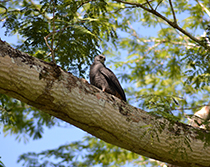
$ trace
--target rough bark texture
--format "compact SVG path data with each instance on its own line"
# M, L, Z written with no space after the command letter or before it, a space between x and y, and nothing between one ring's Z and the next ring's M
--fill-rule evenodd
M210 166L210 151L209 147L204 148L204 143L200 138L206 139L210 133L204 130L197 129L181 123L171 123L167 120L162 118L158 118L150 115L146 112L136 108L124 102L113 96L103 92L83 80L76 77L69 73L65 72L57 66L40 60L12 48L7 43L0 40L0 93L16 98L45 112L78 127L91 134L107 142L118 146L139 154L172 164L183 166ZM191 144L189 147L186 143Z

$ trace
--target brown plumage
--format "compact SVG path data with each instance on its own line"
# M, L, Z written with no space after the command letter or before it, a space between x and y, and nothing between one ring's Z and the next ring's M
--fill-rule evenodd
M117 78L113 72L104 65L105 59L106 59L104 55L100 55L96 56L93 63L90 68L90 74L89 72L90 79L90 83L95 86L102 90L115 96L125 101L126 101L126 97L124 91L121 86Z

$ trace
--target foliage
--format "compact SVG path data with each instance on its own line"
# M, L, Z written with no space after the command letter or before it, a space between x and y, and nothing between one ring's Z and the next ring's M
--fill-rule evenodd
M0 167L5 167L5 166L1 160L0 163ZM1 158L1 157L0 156L0 158Z
M102 38L108 40L112 37L112 40L115 40L116 36L115 32L111 24L108 23L105 15L107 3L103 0L97 1L91 1L87 3L83 1L77 1L57 0L55 1L43 0L36 4L34 1L25 1L17 3L12 2L8 2L8 13L2 13L0 16L6 18L3 25L7 30L4 34L18 33L23 39L17 47L19 49L46 61L50 61L49 55L50 50L46 44L44 38L45 37L55 54L56 61L61 65L61 67L72 72L76 75L83 77L94 56L100 53L99 47L99 42Z
M28 142L28 137L32 137L34 139L39 139L42 137L44 125L45 126L49 128L55 125L57 121L56 119L43 112L39 112L38 110L33 107L27 105L15 99L10 98L4 95L0 94L0 103L1 103L0 107L1 111L0 116L0 120L4 126L3 127L3 131L6 135L10 133L11 134L15 134L17 135L16 139L20 140L18 141L24 140L24 142Z
M106 166L120 166L124 165L127 161L132 161L137 158L140 157L134 153L132 153L123 149L120 149L119 147L108 144L100 140L93 137L88 136L82 141L74 142L70 144L60 146L59 148L50 150L44 151L40 153L32 153L32 152L24 154L20 156L18 161L22 161L23 160L26 166L31 166L32 163L35 167L41 166L49 166L47 165L54 166L66 166L85 167L94 166L98 164L105 167ZM54 163L53 163L49 160L47 160L53 157L58 162ZM80 160L82 159L83 161Z
M209 8L209 1L205 0L195 1L183 1L179 0L175 1L170 5L169 1L161 1L157 0L147 1L142 0L134 1L130 1L115 0L111 1L101 0L78 0L57 0L53 1L45 0L39 1L23 0L3 2L0 6L0 16L6 29L5 35L17 33L21 36L21 40L16 47L21 50L46 61L51 61L52 53L55 53L55 60L62 68L72 72L78 76L87 77L87 70L94 56L103 51L104 54L112 56L112 60L111 65L122 72L118 74L126 85L126 93L129 97L129 103L138 106L159 116L167 118L172 121L180 121L187 122L186 115L198 110L195 106L208 103L210 73L209 61L210 57L209 52L210 31L209 20L210 15ZM88 136L83 142L75 142L68 145L61 146L57 149L44 151L40 153L31 153L20 156L19 161L24 161L26 165L44 165L45 163L52 166L58 165L62 166L69 162L73 166L83 166L100 164L101 166L122 165L126 163L131 162L140 166L145 166L149 163L154 166L159 163L144 157L139 158L137 155L110 145ZM11 98L1 95L0 97L1 111L1 121L4 126L4 132L8 133L17 134L19 140L22 138L19 134L26 135L35 139L41 138L43 131L43 126L51 127L57 124L57 120L38 111L36 109ZM51 52L44 39L45 36L47 41L53 52ZM56 159L57 163L52 162L52 157ZM190 111L184 109L191 107ZM189 143L186 138L185 145ZM84 158L83 162L80 157Z
M139 159L139 155L112 145L104 142L91 136L87 136L81 141L73 142L69 144L59 146L59 148L48 150L38 153L31 152L23 154L19 157L18 162L24 162L23 165L25 166L29 166L33 167L34 166L38 167L49 166L64 167L62 166L83 167L97 166L99 165L104 167L108 166L113 167L120 166L126 166L127 162L134 162L136 165L145 166L150 163L149 159L144 157L140 158ZM162 167L164 163L160 163L154 160L152 163L154 165L159 165L159 163ZM51 159L55 159L52 163Z
M190 106L195 106L204 102L206 104L208 101L209 88L208 87L209 82L208 45L208 38L209 31L207 17L209 17L203 10L198 3L177 1L173 4L173 8L176 13L176 20L178 25L182 25L182 29L193 35L199 42L193 41L190 37L175 29L177 27L172 27L161 17L152 17L151 13L140 9L134 5L124 6L125 10L122 11L126 17L135 15L133 17L129 17L129 21L125 19L121 26L124 25L128 25L129 29L126 30L127 35L119 36L119 40L117 53L110 49L105 53L113 55L119 55L115 62L115 67L123 70L122 77L123 81L129 81L131 86L127 88L127 94L131 95L130 99L130 103L135 104L138 100L138 105L145 108L146 112L151 106L150 102L141 97L146 96L153 98L157 96L162 96L162 101L164 98L163 108L167 109L168 103L168 96L175 97L173 98L180 97L184 100L178 100L179 104L173 111L179 118L179 120L186 121L187 120L182 118L185 116L184 109ZM152 3L153 8L157 7L157 11L172 21L173 15L169 3L160 1L160 4ZM125 49L127 52L127 58L120 62L119 60ZM208 6L207 2L203 1L204 6ZM135 90L133 87L134 83L136 86ZM150 8L148 4L144 6ZM154 112L159 112L155 108ZM200 43L204 43L205 44L201 46ZM172 106L173 102L169 101ZM129 7L129 11L125 9ZM204 33L204 37L200 34ZM197 19L201 22L196 22ZM193 26L191 23L193 19ZM132 6L134 9L130 9ZM197 12L201 10L203 12Z

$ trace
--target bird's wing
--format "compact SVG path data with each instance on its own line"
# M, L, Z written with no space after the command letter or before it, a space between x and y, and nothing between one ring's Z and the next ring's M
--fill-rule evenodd
M110 86L114 86L114 88L120 95L125 102L126 100L126 99L124 91L121 86L117 78L113 72L109 69L105 67L104 67L100 69L100 72L105 76L107 80L110 85Z

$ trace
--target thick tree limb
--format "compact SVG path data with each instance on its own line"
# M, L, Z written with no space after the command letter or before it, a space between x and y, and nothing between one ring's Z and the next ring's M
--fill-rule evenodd
M181 123L176 123L172 124L168 120L150 115L146 112L130 105L109 94L103 92L83 80L76 77L69 73L65 72L56 65L45 62L14 49L5 42L0 40L0 93L16 98L45 112L78 127L91 134L107 142L126 149L136 153L142 155L173 164L184 166L194 166L207 167L210 163L210 151L209 147L204 148L204 142L199 138L203 137L203 140L208 137L210 133L204 130L195 128ZM188 143L191 147L187 146Z

